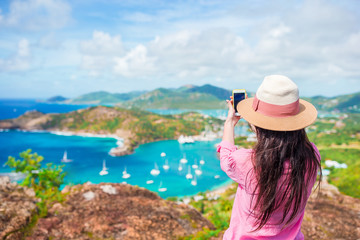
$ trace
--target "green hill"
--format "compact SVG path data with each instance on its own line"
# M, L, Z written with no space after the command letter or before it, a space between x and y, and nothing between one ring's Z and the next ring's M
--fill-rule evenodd
M196 87L198 86L191 88L187 89L186 92L192 93L195 92L209 94L214 96L220 100L225 100L229 98L230 95L231 97L232 91L225 89L213 86L209 84L207 84L199 87Z
M135 91L127 93L110 93L105 91L101 91L85 94L73 99L65 101L68 103L79 104L116 104L124 108L157 109L222 109L226 108L225 101L232 94L231 90L225 89L208 84L202 85L204 86L186 85L177 88L160 88L150 91ZM315 96L314 97L304 98L314 104L319 111L332 111L356 113L360 111L360 92L357 93L337 96L333 97ZM248 91L248 96L251 97L256 94Z
M62 96L54 96L46 100L46 102L62 102L67 100L68 99Z
M126 107L134 107L144 109L220 109L225 107L225 101L221 100L217 97L211 94L202 92L190 92L186 89L178 91L179 90L173 90L162 88L160 88L146 93L138 97L126 102L121 104L121 106Z
M357 92L357 93L342 95L334 97L314 96L316 97L306 98L306 100L307 100L314 104L315 106L318 110L327 111L351 112L355 113L360 111L360 92Z
M104 91L97 91L99 92L94 92L82 95L76 98L70 100L69 103L80 104L85 104L83 103L92 104L113 104L121 102L127 101L144 93L145 92L137 91L126 93L111 93Z

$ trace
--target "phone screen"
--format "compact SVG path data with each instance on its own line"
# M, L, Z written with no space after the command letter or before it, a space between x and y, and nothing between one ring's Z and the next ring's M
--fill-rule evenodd
M245 99L245 93L243 92L241 93L234 93L234 100L233 98L234 104L234 108L236 113L237 113L237 109L236 107L239 102Z

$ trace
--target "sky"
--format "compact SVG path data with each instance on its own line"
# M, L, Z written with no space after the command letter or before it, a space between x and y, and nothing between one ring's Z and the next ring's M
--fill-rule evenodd
M72 97L95 91L106 91L114 93L149 90L161 87L174 88L188 84L199 85L210 84L228 89L244 88L254 93L266 75L279 74L288 76L299 86L300 96L336 96L360 91L360 0L316 0L250 1L204 0L200 1L112 0L103 1L99 0L0 0L0 98L33 98L42 99L57 95Z

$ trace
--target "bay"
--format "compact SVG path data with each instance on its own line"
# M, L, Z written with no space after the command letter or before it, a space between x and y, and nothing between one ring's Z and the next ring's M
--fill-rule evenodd
M45 132L25 132L13 130L2 130L0 134L0 162L1 166L7 161L8 156L13 156L19 158L18 153L30 148L45 158L43 164L49 163L60 164L65 150L69 158L75 160L70 163L66 163L64 169L67 173L64 184L77 184L84 183L89 181L93 183L108 182L119 183L126 182L133 185L137 185L159 193L161 197L192 195L204 191L212 189L229 181L228 177L221 171L215 148L216 143L220 143L220 139L208 142L196 142L192 144L180 144L175 140L161 141L140 145L131 156L113 157L108 154L111 148L115 147L117 140L112 138L85 137L79 136L63 136ZM93 105L79 105L48 103L40 102L33 99L0 99L0 119L15 118L30 110L37 110L44 113L64 113L89 107ZM223 118L228 111L215 109L211 110L185 110L169 109L165 110L149 109L147 110L159 114L176 114L188 111L196 111L206 115ZM202 174L197 177L197 185L193 186L185 177L188 171L188 167L197 161L198 166L201 159L206 162L202 167ZM161 172L156 178L149 174L155 163L159 166ZM182 171L178 172L179 160L185 156L189 160L188 164L184 166ZM104 176L99 175L104 159L108 168L109 174ZM247 127L239 127L235 129L235 133L241 135L247 135ZM125 180L121 177L125 167L131 177ZM4 167L0 167L1 174L10 172L9 167ZM166 171L162 168L166 159L171 169ZM168 190L164 192L158 192L160 184ZM168 155L164 158L160 156L163 151ZM153 184L145 184L149 180L153 180ZM191 166L191 172L194 176L194 170Z
M219 160L216 155L216 150L215 146L220 140L205 142L196 142L193 144L180 144L175 140L160 141L141 145L136 149L134 154L120 157L112 157L108 153L111 148L116 146L116 140L111 138L84 137L78 136L65 136L57 135L45 132L25 132L12 130L0 132L0 163L2 167L0 172L5 173L11 170L7 167L2 166L10 155L18 158L19 153L29 148L41 155L45 158L43 164L50 162L61 165L61 159L65 150L67 151L68 158L74 161L70 163L66 163L64 169L67 173L65 180L65 184L76 184L88 182L95 183L107 182L116 183L121 183L126 181L129 184L140 186L156 192L162 197L191 195L211 189L228 181L228 177L220 168ZM197 179L197 185L193 186L190 181L184 177L188 172L189 165L193 175L195 175L194 169L190 166L196 163L201 167L202 173ZM109 174L104 176L98 175L102 168L102 163L105 159ZM189 164L183 165L183 171L178 171L179 160L185 156ZM149 172L154 168L155 163L159 166L160 174L154 178ZM122 173L125 168L131 177L126 180L122 178ZM167 159L170 169L166 171L162 167ZM160 183L162 183L162 187L167 188L167 192L159 192ZM199 162L202 158L206 163L201 166ZM149 180L154 180L153 184L145 184ZM160 157L162 152L166 152L166 157ZM214 177L218 174L218 178Z

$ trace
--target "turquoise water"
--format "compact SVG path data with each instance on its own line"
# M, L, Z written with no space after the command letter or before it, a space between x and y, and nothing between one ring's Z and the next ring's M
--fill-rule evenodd
M0 174L11 172L8 167L1 167L7 160L8 156L18 157L19 153L29 148L45 157L44 164L51 162L55 164L61 164L61 158L66 150L69 158L75 160L70 163L66 163L64 169L68 173L65 178L66 184L77 184L89 181L93 183L108 182L121 183L125 181L130 184L141 186L153 191L157 192L161 181L163 187L167 188L166 192L159 193L161 197L191 195L214 188L228 182L229 178L221 171L216 152L215 146L220 140L208 142L197 142L193 144L181 145L176 140L168 141L162 141L141 145L136 149L134 154L120 157L113 157L108 154L111 148L116 147L116 140L112 138L104 138L73 136L64 136L43 132L34 132L10 131L0 131ZM36 110L46 113L62 113L88 107L89 105L50 104L38 102L32 99L0 99L0 119L4 119L17 117L29 110ZM178 172L179 161L185 154L188 161L188 165L192 165L196 158L198 165L201 158L206 162L202 167L202 175L197 176L197 185L193 186L185 177L189 168L184 165L182 171ZM227 110L194 110L203 114L222 118L226 117ZM148 110L160 114L178 114L189 110ZM106 164L109 169L109 175L99 176L103 160L106 160ZM159 166L161 173L156 177L151 176L150 172L154 167L154 162ZM241 135L248 135L247 127L236 127L235 133ZM130 179L123 180L122 173L125 168L131 175ZM162 167L167 158L170 168L167 172ZM167 154L166 159L160 156L163 151ZM153 180L154 184L145 184L149 180ZM195 176L193 168L191 173ZM213 177L219 175L218 179Z
M34 133L18 131L6 131L0 133L0 162L1 166L6 162L8 156L14 156L18 157L18 153L30 148L46 159L42 163L52 162L56 164L62 164L61 159L65 150L67 151L69 159L73 159L72 163L66 163L64 170L68 173L65 179L66 183L71 183L75 184L82 183L89 181L93 183L107 182L120 183L125 181L130 184L144 187L152 191L157 192L161 181L163 187L167 188L167 191L158 194L162 197L191 195L202 191L206 191L222 184L229 179L222 171L216 153L215 145L221 141L197 142L193 144L180 144L175 140L162 141L141 145L136 149L134 154L120 157L112 157L108 153L111 148L116 146L116 140L111 138L104 138L73 136L64 136L43 132L38 132ZM197 176L197 186L191 185L191 180L187 180L185 176L189 167L184 166L181 172L178 171L179 161L185 153L189 165L194 164L195 158L199 166L199 162L202 158L206 163L202 166L202 175ZM158 165L161 173L156 177L150 176L150 172L154 167L154 162ZM102 168L103 159L105 159L109 174L104 176L98 175ZM131 175L130 179L123 180L122 173L125 168ZM165 171L162 167L165 162L166 158L170 166L169 170ZM11 171L8 167L0 167L0 172L4 173ZM146 180L153 180L154 184L146 184ZM166 157L160 157L161 152L166 152ZM213 178L216 175L220 175L218 179ZM195 175L193 169L191 174Z
M35 110L39 111L43 113L64 113L76 110L86 108L92 105L83 105L61 104L40 102L36 100L32 99L0 99L0 119L4 119L15 118L23 114L27 111L31 110Z

